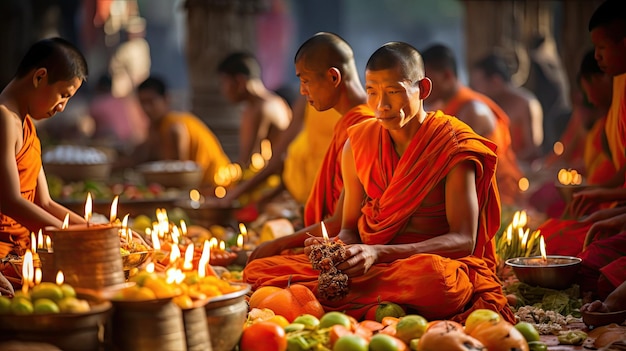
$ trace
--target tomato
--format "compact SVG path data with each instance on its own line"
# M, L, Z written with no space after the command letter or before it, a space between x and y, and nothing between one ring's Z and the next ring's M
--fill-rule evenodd
M281 326L275 323L267 321L263 321L254 324L246 328L243 332L240 342L240 351L285 351L287 348L287 340L285 331Z
M349 335L346 335L339 338L336 342L333 347L333 351L368 351L368 344L366 340L359 336L353 334Z

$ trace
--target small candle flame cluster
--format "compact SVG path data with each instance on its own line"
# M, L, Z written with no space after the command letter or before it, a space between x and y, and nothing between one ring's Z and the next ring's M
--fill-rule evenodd
M318 245L313 245L309 254L309 260L311 261L313 269L321 271L318 280L318 292L320 298L328 301L339 300L345 297L349 293L348 276L335 267L347 258L347 253L343 243L336 241L331 241L328 236L324 223L322 221L321 226L323 237L323 243Z
M217 172L214 176L214 181L216 185L215 192L215 196L218 198L223 198L226 196L227 188L245 178L245 174L240 164L235 163L230 164L219 168ZM259 172L265 167L272 156L272 150L271 143L268 139L261 140L260 153L253 153L251 157L249 171L253 174ZM192 199L192 206L193 204L193 197Z
M578 185L582 184L583 179L581 174L576 171L577 170L571 169L561 169L558 173L557 178L560 184L565 185Z
M498 257L502 262L510 258L534 256L540 254L540 243L545 247L545 242L539 229L531 232L529 228L525 228L528 218L525 211L516 211L513 217L512 221L496 240L496 253Z
M30 288L40 284L42 280L41 262L37 252L38 245L34 233L31 233L31 248L27 249L22 259L22 293L27 294ZM64 274L60 269L56 276L56 282L60 287L64 282ZM41 236L41 231L39 233Z
M36 236L32 231L31 233L31 249L33 253L41 252L45 252L52 253L53 251L52 241L50 236L43 234L41 228Z

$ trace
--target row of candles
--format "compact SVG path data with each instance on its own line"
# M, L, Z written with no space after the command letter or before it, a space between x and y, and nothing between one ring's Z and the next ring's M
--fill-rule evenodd
M510 258L521 257L528 257L534 254L537 255L537 243L543 263L547 260L545 240L539 229L531 232L529 228L525 228L528 221L528 217L525 211L516 211L511 222L498 240L496 248L499 256L503 261Z

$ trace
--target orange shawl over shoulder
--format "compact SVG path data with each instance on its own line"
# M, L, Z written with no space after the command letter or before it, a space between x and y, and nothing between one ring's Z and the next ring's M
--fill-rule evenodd
M606 117L597 120L587 134L585 142L584 157L586 172L586 179L588 184L600 184L612 178L615 174L616 170L611 158L611 153L608 147L608 141L605 132Z
M355 107L349 111L337 122L335 126L332 140L325 155L323 162L319 170L313 187L306 204L304 212L305 227L317 223L318 223L334 213L336 203L340 195L343 188L343 180L341 170L341 156L344 144L348 137L347 128L373 117L375 113L366 105L362 104Z
M626 165L626 73L613 78L613 97L611 106L607 118L605 128L609 146L612 154L612 160L617 170Z
M189 113L177 112L172 112L164 117L160 124L159 129L161 140L168 140L171 126L176 123L181 123L185 125L189 134L189 160L194 161L199 164L203 171L203 178L202 183L206 185L215 185L214 181L214 177L220 167L226 166L231 162L225 153L218 139L205 123L197 117Z
M496 177L501 199L503 204L514 204L520 194L518 183L519 179L522 178L522 173L518 166L515 155L511 146L511 139L509 127L509 117L495 102L486 96L475 91L465 86L461 86L458 91L455 97L442 109L445 114L452 116L458 116L458 113L465 104L471 101L480 101L489 107L496 117L497 123L493 132L485 137L492 141L497 145L498 167L496 173Z
M22 197L30 202L34 202L37 184L37 179L42 165L41 156L41 147L40 142L37 136L35 127L31 119L27 116L24 121L23 125L23 146L16 155L16 162L18 170L20 182L20 192ZM4 215L0 211L0 257L4 257L14 246L14 243L24 240L28 240L30 231L9 217Z

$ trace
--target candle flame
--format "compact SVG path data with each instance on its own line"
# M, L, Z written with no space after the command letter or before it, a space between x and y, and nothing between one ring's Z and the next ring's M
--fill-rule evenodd
M218 198L224 198L226 195L226 189L222 186L217 186L215 189L215 196Z
M43 249L44 247L44 239L43 234L41 228L38 232L37 241L37 249Z
M180 223L181 231L183 236L186 236L187 234L187 227L186 222L182 219L181 218Z
M243 234L239 234L237 238L237 242L236 243L238 248L242 248L243 246Z
M211 250L211 246L209 241L205 239L203 246L203 248L201 256L198 265L198 276L203 279L206 275L206 268L210 261Z
M110 223L114 223L114 222L117 217L117 210L119 198L119 195L116 195L113 200L111 205L110 214Z
M168 284L173 284L176 278L176 269L172 268L169 268L166 272L166 283Z
M529 229L525 229L527 230L525 231L521 242L522 249L525 250L527 246L528 240L530 234L530 230Z
M34 274L33 257L32 252L28 249L25 254L23 258L22 271L22 288L24 293L27 293L30 285L33 280Z
M46 235L45 238L46 247L48 250L49 252L52 248L51 236L50 238L50 236Z
M41 283L42 277L42 272L41 268L37 267L34 272L34 284L37 285Z
M324 239L324 241L328 241L329 239L329 237L324 223L322 220L321 225L321 227L322 235Z
M180 233L178 227L174 226L172 229L171 237L173 242L173 243L178 244L180 241Z
M64 221L63 221L61 229L67 229L69 226L69 214L68 212L64 218Z
M154 262L149 262L146 266L145 270L149 273L153 273L155 269L155 265Z
M265 166L265 161L263 157L260 153L254 153L251 157L251 167L253 170L258 171L264 168Z
M520 216L520 212L518 211L516 211L513 218L512 224L513 228L518 228L519 224Z
M510 224L507 228L506 236L507 244L508 245L510 246L511 245L512 237L512 230L513 226Z
M155 250L160 250L161 248L160 242L157 231L151 231L151 239L154 251Z
M519 227L523 227L526 226L527 222L527 213L524 211L522 211L520 212Z
M225 242L222 240L220 240L219 245L219 249L220 251L224 251L226 247L225 246Z
M272 151L271 144L270 140L264 138L261 142L261 154L262 158L266 161L270 160L272 156Z
M174 244L171 246L170 259L170 264L174 263L177 260L181 257L180 248L179 250L178 244Z
M126 214L122 220L121 229L124 233L128 227L129 214Z
M193 268L193 262L192 264L194 253L194 244L192 243L187 246L185 253L183 265L183 269L186 270L192 270Z
M32 231L31 233L30 241L31 245L31 250L32 252L36 252L37 248L37 242L35 234Z
M547 260L547 256L546 252L545 241L543 235L541 235L540 238L540 251L542 259L545 263Z
M87 199L85 205L85 213L84 218L88 224L92 216L92 197L90 192L88 192L87 197Z
M210 247L213 248L217 248L218 246L218 241L216 237L212 237L210 240Z
M244 223L239 223L239 229L241 234L246 235L247 235L247 229Z
M62 285L64 282L64 274L60 269L57 273L56 277L56 281L55 279L57 285Z

